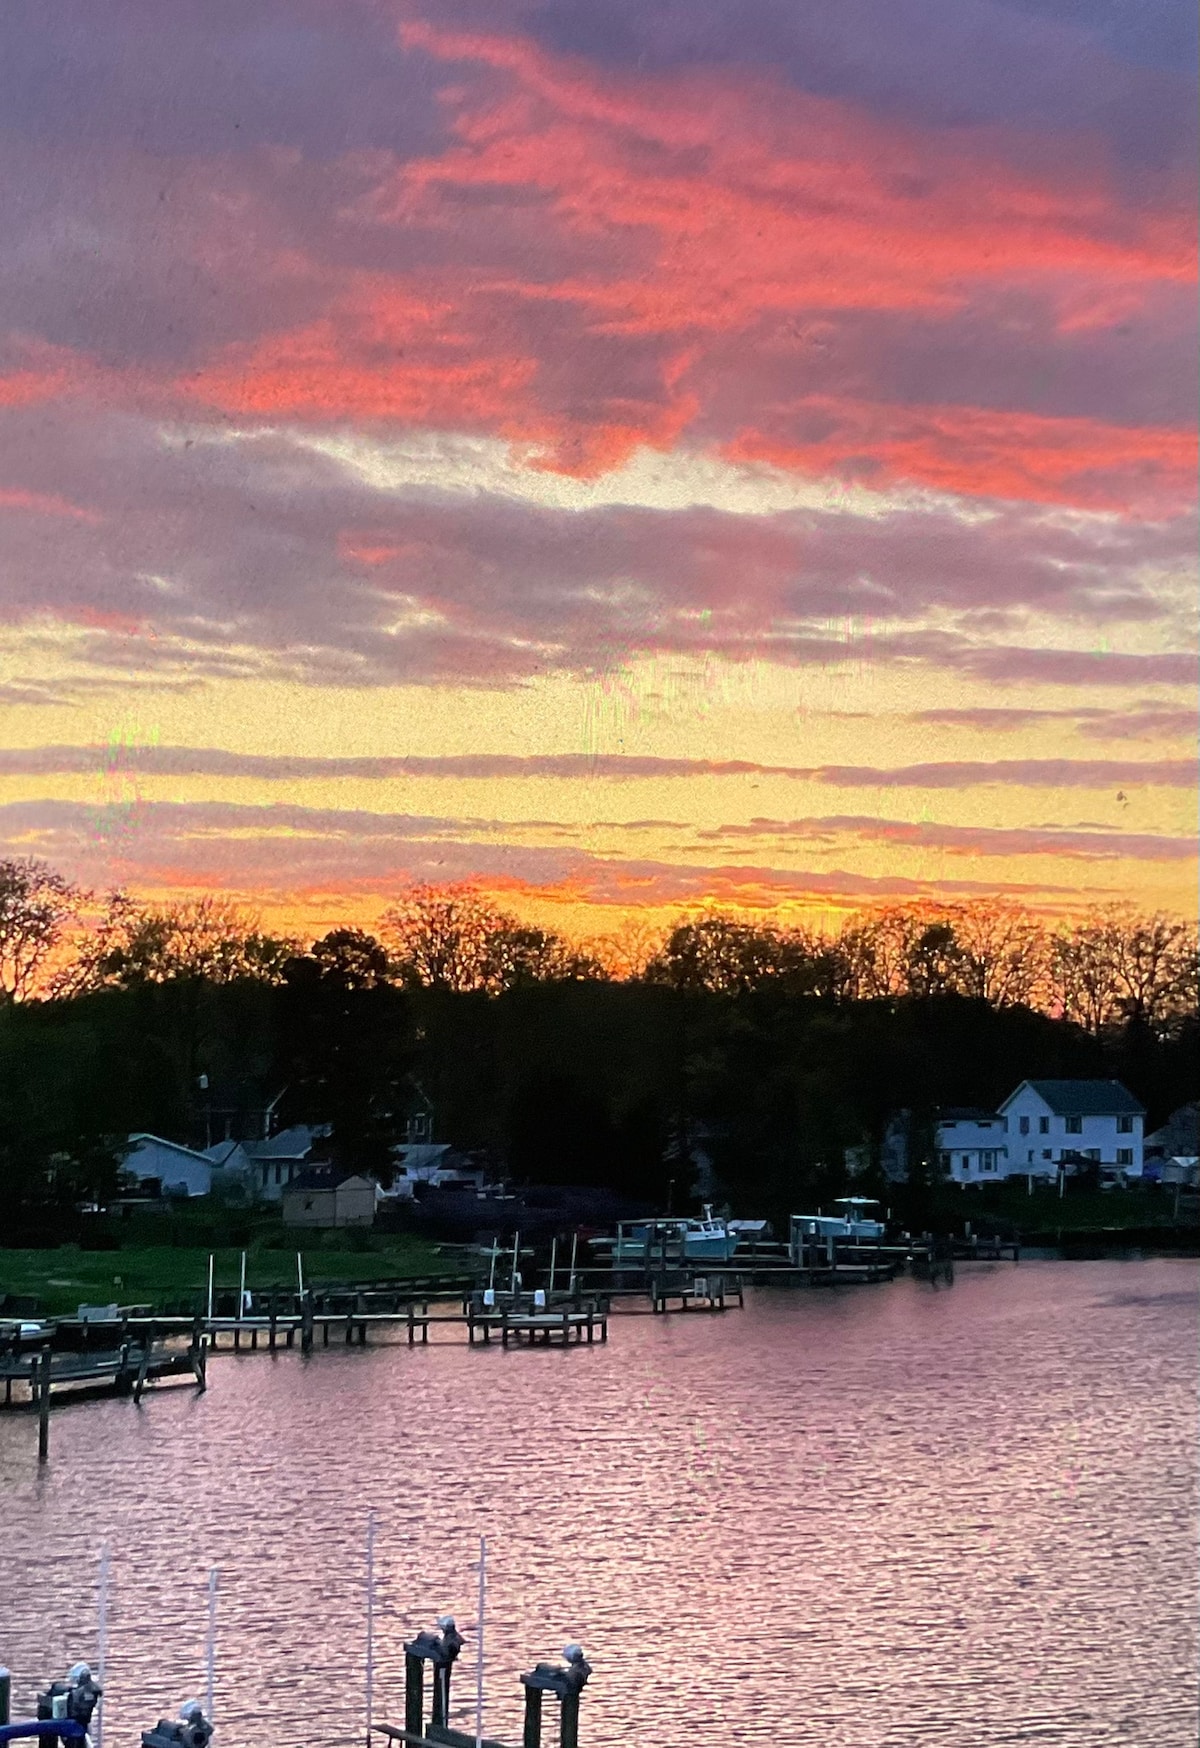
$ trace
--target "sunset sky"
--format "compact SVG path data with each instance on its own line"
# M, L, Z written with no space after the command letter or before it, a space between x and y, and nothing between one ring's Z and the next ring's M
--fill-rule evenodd
M2 557L0 855L38 855L96 888L231 892L300 927L370 920L408 883L474 881L518 909L581 934L712 903L826 920L860 904L1000 895L1054 913L1115 898L1191 912L1196 870L1194 55L1187 0L128 0L7 0L0 23L0 553Z

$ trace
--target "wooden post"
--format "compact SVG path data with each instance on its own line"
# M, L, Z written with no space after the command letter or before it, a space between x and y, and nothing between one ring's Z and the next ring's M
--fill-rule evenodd
M578 1691L563 1695L560 1706L560 1748L578 1748L579 1734L580 1695Z
M423 1663L419 1657L405 1654L405 1732L419 1739L424 1735Z
M38 1457L39 1465L48 1461L49 1449L49 1420L51 1380L51 1354L48 1346L42 1349L38 1367L39 1376L38 1399L39 1429Z
M314 1317L312 1297L310 1293L301 1297L301 1347L304 1354L311 1353L313 1342ZM325 1326L326 1339L328 1336L328 1321Z
M447 1666L434 1664L432 1668L432 1695L430 1727L444 1727L448 1720L447 1694L449 1670Z
M273 1306L269 1322L269 1350L273 1355L276 1351L277 1337L277 1314Z
M133 1388L133 1398L135 1403L140 1403L147 1379L151 1358L153 1334L151 1329L144 1338L144 1344L136 1378Z
M194 1321L190 1358L197 1386L202 1391L206 1390L206 1348L202 1328L202 1319L198 1316Z
M541 1748L542 1698L542 1690L527 1685L525 1692L525 1712L522 1748Z
M0 1726L7 1725L10 1721L11 1689L11 1675L7 1667L0 1666Z

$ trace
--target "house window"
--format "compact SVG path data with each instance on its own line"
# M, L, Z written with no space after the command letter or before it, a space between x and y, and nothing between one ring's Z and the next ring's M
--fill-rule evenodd
M1128 1167L1133 1165L1133 1153L1132 1149L1117 1149L1116 1162L1118 1166L1123 1166Z
M1075 1115L1065 1117L1065 1131L1070 1134L1078 1134L1082 1133L1082 1120L1081 1116Z
M1048 1116L1041 1116L1039 1119L1039 1133L1044 1134L1048 1134L1050 1125Z
M1027 1162L1031 1164L1034 1160L1034 1152L1031 1148L1027 1153Z
M944 1170L950 1170L952 1165L952 1155L946 1151L939 1154L939 1161L940 1167Z
M280 1165L275 1165L275 1175L274 1179L276 1186L281 1185L283 1180L283 1167Z
M1045 1149L1041 1151L1043 1160L1051 1160L1052 1157L1052 1153L1050 1149Z
M1022 1116L1019 1121L1020 1123L1020 1133L1023 1135L1028 1135L1030 1131L1030 1118L1027 1116Z
M1119 1116L1117 1120L1117 1129L1119 1133L1126 1134L1131 1134L1133 1131L1133 1118L1130 1116Z
M981 1162L981 1169L986 1172L990 1172L996 1170L996 1155L994 1151L986 1151L982 1153Z

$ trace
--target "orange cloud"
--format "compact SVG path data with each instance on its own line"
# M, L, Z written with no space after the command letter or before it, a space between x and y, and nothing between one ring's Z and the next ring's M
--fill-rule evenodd
M762 365L759 330L787 331L799 312L890 312L932 322L971 308L981 288L1020 285L1045 300L1047 331L1092 332L1135 314L1147 297L1192 277L1194 256L1189 220L1173 210L1128 210L1115 196L1098 149L1056 142L1053 160L994 132L922 130L746 75L679 73L657 79L606 72L509 37L446 31L414 19L399 27L404 46L465 67L466 79L443 90L453 142L438 153L394 166L348 209L359 225L455 237L451 265L363 276L340 292L328 317L306 329L267 338L202 370L187 391L211 404L259 414L481 424L543 448L544 465L587 476L620 464L639 444L665 449L706 423L742 348L751 377ZM1184 492L1195 445L1190 431L974 406L911 407L823 393L769 407L765 425L735 436L733 452L808 472L876 471L958 492L1108 504ZM820 414L834 430L815 442L787 428ZM531 272L496 271L523 241ZM655 350L623 368L646 342Z
M874 480L913 480L949 492L1017 500L1082 502L1098 507L1122 508L1132 500L1177 502L1191 493L1197 462L1197 435L1193 430L1112 424L1093 419L1056 417L975 407L854 403L829 397L811 397L788 410L798 424L817 419L834 429L811 442L791 441L756 430L744 430L729 446L730 455L813 473L867 471Z

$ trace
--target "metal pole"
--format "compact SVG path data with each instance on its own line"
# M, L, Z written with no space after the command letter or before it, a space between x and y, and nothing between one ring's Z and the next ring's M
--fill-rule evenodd
M214 1298L214 1276L215 1256L210 1252L208 1264L207 1313L207 1319L211 1322L213 1316Z
M515 1235L513 1253L513 1261L510 1291L515 1295L517 1288L518 1263L520 1246L520 1234L519 1229Z
M484 1679L484 1625L486 1594L486 1537L480 1537L478 1597L476 1690L475 1748L482 1748L483 1735Z
M242 1322L245 1299L246 1275L246 1253L243 1249L241 1254L239 1288L238 1307L237 1315L238 1321Z
M99 1568L97 1648L97 1680L101 1691L97 1704L91 1732L94 1748L103 1748L104 1716L104 1690L106 1671L108 1600L110 1569L110 1555L108 1545L104 1544L101 1549Z
M494 1238L492 1248L488 1285L490 1290L495 1288L495 1277L498 1258L498 1238Z
M570 1265L570 1272L569 1291L574 1294L576 1287L576 1263L578 1239L578 1229L574 1230L572 1238Z
M556 1233L552 1240L549 1275L549 1294L554 1295L558 1238Z
M366 1733L368 1748L371 1741L373 1718L375 1586L375 1554L376 1512L372 1509L368 1513L366 1553Z
M216 1614L218 1578L218 1567L210 1569L208 1584L208 1620L206 1642L206 1692L204 1715L211 1724L214 1716Z
M298 1293L301 1300L303 1299L304 1291L304 1282L301 1252L298 1250L296 1254L297 1275L298 1283Z

